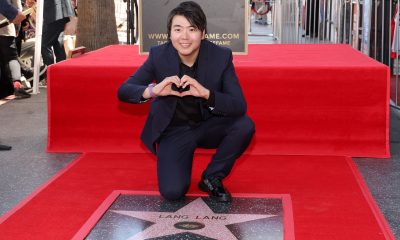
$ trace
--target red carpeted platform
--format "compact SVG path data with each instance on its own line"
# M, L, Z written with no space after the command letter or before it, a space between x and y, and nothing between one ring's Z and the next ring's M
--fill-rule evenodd
M295 236L296 240L333 240L366 239L370 240L395 239L364 183L351 158L341 157L295 156L251 156L247 155L240 159L229 178L225 182L227 186L234 193L269 194L290 194L292 202ZM50 180L13 210L0 219L0 233L1 239L71 239L101 204L114 190L125 189L140 191L157 191L156 168L156 161L150 154L135 154L89 153L79 158L72 163L57 176ZM198 195L197 182L210 157L208 154L199 154L195 157L193 169L193 181L189 193Z
M247 152L252 154L317 155L329 155L379 157L389 157L388 131L389 127L389 71L386 66L375 61L345 45L250 45L248 56L234 56L234 63L248 102L248 113L256 123L256 137ZM139 56L137 46L110 46L52 66L48 69L48 88L49 118L48 151L53 152L114 152L137 153L148 151L141 145L139 137L148 109L148 105L130 105L118 102L116 92L120 84L141 65L147 56Z

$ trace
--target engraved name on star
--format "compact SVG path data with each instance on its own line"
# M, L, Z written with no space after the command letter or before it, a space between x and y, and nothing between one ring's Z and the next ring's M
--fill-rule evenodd
M233 240L237 239L226 226L227 225L255 220L272 217L277 215L253 214L226 214L214 213L203 200L202 198L198 198L175 212L160 212L138 211L121 211L113 210L112 212L148 221L155 223L154 224L140 232L129 238L129 240L141 240L171 235L188 232L207 237L216 239Z

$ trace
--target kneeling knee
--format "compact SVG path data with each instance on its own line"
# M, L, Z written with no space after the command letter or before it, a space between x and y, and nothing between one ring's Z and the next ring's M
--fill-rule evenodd
M172 201L182 199L185 195L187 191L187 188L180 188L182 189L174 188L162 189L160 188L159 190L161 195L166 199Z
M244 137L248 136L250 137L254 134L255 130L255 125L254 123L249 117L245 116L242 120L240 124L240 126L239 130Z

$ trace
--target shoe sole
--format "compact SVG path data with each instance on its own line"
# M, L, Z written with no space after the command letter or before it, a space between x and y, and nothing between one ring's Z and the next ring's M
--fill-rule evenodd
M19 100L24 99L32 97L30 95L28 96L15 96L15 100Z
M208 194L208 189L206 185L205 185L201 180L198 184L199 189L204 192L207 192Z
M218 202L231 202L231 200L232 200L230 196L226 195L222 197L218 197L210 195L210 191L209 193L208 188L201 180L198 184L199 189L204 192L208 193L210 198L213 200L217 201Z

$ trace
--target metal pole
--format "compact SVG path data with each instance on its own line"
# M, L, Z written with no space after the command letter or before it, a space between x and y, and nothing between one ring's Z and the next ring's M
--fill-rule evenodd
M129 45L131 43L130 41L131 37L130 39L131 32L130 25L131 12L130 14L131 3L131 0L124 0L127 4L127 11L126 9L127 17L127 44Z
M338 11L337 21L338 25L337 34L337 38L336 43L342 43L341 35L342 31L342 25L341 23L343 7L343 2L342 0L339 2Z
M378 2L379 1L375 0L375 9L374 13L375 17L374 26L374 59L377 59L377 33L378 35L377 27L378 23L377 25L378 17ZM382 20L383 22L383 18L382 16Z
M136 43L135 30L135 21L137 24L137 8L138 10L137 1L135 0L133 0L133 4L131 4L131 27L130 25L131 31L131 43L134 44Z
M370 54L370 42L371 34L370 36L371 31L372 7L372 0L364 0L363 3L363 11L361 16L362 18L362 43L361 48L363 53L369 56Z
M294 38L294 43L298 43L299 31L298 27L299 25L299 10L298 6L299 0L295 0L294 3L294 8L295 6L294 13L295 11L294 22L295 32L294 36L295 40Z
M290 43L295 43L295 33L296 33L294 28L295 26L295 10L294 6L295 0L290 0L288 4L288 8L289 12L288 17L288 22L289 26L288 29L290 36Z
M384 12L385 8L385 1L382 1L382 23L381 30L382 28L381 35L381 57L380 62L384 63L383 62L384 58L384 45L385 47L384 40L385 30L385 26L384 21L385 23L385 19L384 15L385 16ZM389 53L390 51L390 46L389 48ZM389 21L390 23L390 20Z
M397 43L394 45L398 47L395 48L395 56L397 61L395 61L397 70L396 72L395 85L395 103L397 107L398 105L398 101L399 95L398 97L399 86L398 81L399 83L399 77L398 79L399 73L399 61L398 54L400 46L400 37L398 33L400 30L400 29L397 30L399 31L393 33L396 34L397 38L396 37ZM399 28L400 15L399 12L399 3L397 3L397 12L395 17L397 18L397 28ZM388 12L392 13L392 5L390 5L390 11ZM391 39L391 35L390 33L389 42ZM389 59L391 59L390 56L392 54L389 54ZM390 63L389 61L389 65L390 67ZM391 31L388 32L391 33ZM390 16L391 18L391 13ZM390 46L390 44L388 45ZM388 48L390 49L390 47Z
M322 26L320 29L320 24L318 24L319 30L318 43L320 43L320 39L322 38L322 41L325 42L325 38L326 20L327 20L326 16L326 0L322 0L323 4L320 8L322 7L322 15L319 17L321 18L319 22L323 23L322 24ZM320 12L320 9L317 11Z
M317 42L316 41L315 37L316 35L316 31L319 29L316 29L315 23L316 21L318 25L317 18L316 19L317 15L315 15L319 12L316 11L317 1L318 0L315 0L313 1L314 5L313 7L314 9L313 13L314 17L313 22L310 24L312 24L313 34L312 33L313 37L313 43Z
M248 19L248 34L251 34L252 33L251 26L251 21L252 11L251 7L252 5L253 4L249 3Z
M349 27L349 43L353 48L353 34L354 36L353 28L354 24L353 26L353 4L352 0L350 0L350 14L349 18L350 16Z
M40 71L41 55L42 38L43 24L43 8L44 0L37 0L37 6L36 21L35 42L34 64L34 74L33 85L33 89L32 93L34 94L38 94L39 92L39 75Z
M285 1L284 7L285 17L285 24L284 26L286 39L286 43L291 43L290 22L290 1Z
M356 45L355 45L357 50L359 50L359 29L360 25L359 27L360 13L360 4L358 0L357 3L357 9L356 24L355 23L356 27L356 31L355 35Z
M303 43L303 32L305 37L305 34L303 30L303 24L304 24L303 20L303 16L305 16L304 14L303 1L301 0L299 0L299 28L300 26L299 35L299 42L297 43Z
M135 43L134 38L134 16L135 16L133 8L134 6L135 5L131 3L130 8L130 20L129 25L131 26L129 26L131 34L130 37L131 37L130 41L132 45L133 44Z
M326 25L327 29L325 30L327 30L326 35L330 42L332 39L332 27L333 23L332 19L333 5L332 1L329 1L329 4L327 8L327 14L326 12L328 22L327 23L327 27Z
M388 27L389 36L388 41L389 50L388 59L388 66L391 66L391 56L390 52L391 46L390 48L391 44L392 35L391 30L391 29L392 28ZM389 14L390 12L389 20L389 24L391 21L391 16L393 12L392 9L392 4L390 1L389 6ZM397 11L397 15L396 16L398 20L398 16L399 10L398 12L399 8ZM399 4L400 3L397 3L397 9ZM390 27L390 24L389 25Z
M391 59L390 57L391 53L390 55L391 49L390 51L392 44L392 32L390 28L388 26L389 30L388 28L389 35L389 39L387 40L389 43L388 45L389 47L388 61L390 67L391 65ZM393 13L392 9L392 5L393 4L389 3L389 12L392 13ZM396 18L398 20L399 20L399 9L397 9ZM391 20L389 16L389 22L393 20L392 19ZM399 3L397 3L397 8L399 5ZM396 23L399 24L398 22ZM394 45L394 42L393 43Z
M346 0L343 0L344 7L343 12L343 23L341 23L342 27L343 27L342 31L343 31L342 39L342 43L347 43L346 27L347 13L347 5Z
M309 35L308 36L310 35L311 29L310 30L311 24L310 25L311 19L311 7L312 3L311 0L306 0L306 19L307 19L305 27L306 31L305 37L306 36L307 38L307 31Z

